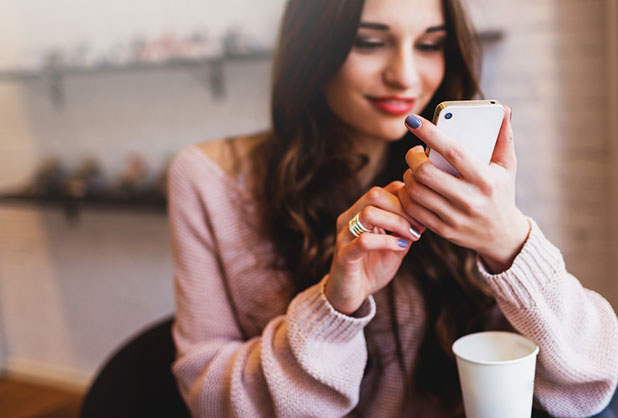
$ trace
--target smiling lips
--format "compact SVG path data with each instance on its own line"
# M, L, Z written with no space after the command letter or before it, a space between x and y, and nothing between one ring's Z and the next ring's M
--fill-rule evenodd
M401 116L410 113L413 107L414 103L414 99L396 96L368 97L368 98L377 109L384 113L391 115Z

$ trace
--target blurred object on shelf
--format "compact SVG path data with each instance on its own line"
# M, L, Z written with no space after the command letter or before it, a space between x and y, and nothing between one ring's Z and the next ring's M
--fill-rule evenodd
M66 65L64 53L60 49L56 48L51 50L43 56L42 65L42 69L56 69L62 67Z
M130 46L133 59L134 62L139 62L140 60L140 55L145 47L146 43L146 41L143 37L135 36L131 42L131 46Z
M41 162L31 179L26 186L0 190L0 197L38 199L106 202L110 203L117 202L160 205L166 200L167 190L167 172L174 155L173 153L168 154L160 171L153 171L144 158L137 153L131 153L127 158L126 163L122 171L115 181L109 182L98 160L92 157L85 159L73 172L68 172L58 158L49 158Z
M43 161L37 169L30 184L25 187L23 193L29 195L51 197L62 195L62 189L63 183L67 175L66 171L59 159L54 156Z
M152 174L144 158L135 152L128 156L125 166L117 181L108 183L99 163L95 158L85 159L77 169L69 175L57 158L51 158L42 162L28 186L0 190L0 204L25 204L39 207L60 206L64 209L67 220L72 223L78 223L82 206L116 210L146 210L166 213L166 193L167 171L173 155L169 157L162 172Z
M104 58L105 65L121 66L129 64L135 61L135 56L130 44L122 43L116 43L109 49Z
M173 32L167 32L154 39L148 39L137 36L126 42L118 42L112 45L105 51L95 52L91 45L80 43L67 50L56 48L49 50L40 61L39 70L43 71L67 69L91 69L99 67L120 67L143 63L163 63L176 60L184 60L191 59L195 60L219 58L228 55L232 56L258 54L265 52L270 49L256 38L245 33L241 27L231 27L225 31L222 37L211 37L205 29L195 30L185 37L179 37Z
M136 153L131 153L128 158L125 166L117 182L110 188L109 193L114 196L121 196L125 197L133 195L144 195L152 193L152 181L149 174L149 166L143 157Z
M90 46L85 44L79 45L73 50L68 54L67 63L68 66L78 68L91 68L95 67L98 63L97 58Z
M72 198L82 198L88 196L95 196L100 195L104 192L105 186L105 178L101 169L100 165L96 159L92 158L87 158L79 168L64 181L63 188L63 195Z
M154 41L148 41L144 43L137 57L137 61L142 62L148 62L167 61L171 56L170 51L175 40L175 35L167 34Z
M175 59L185 59L192 58L196 59L222 56L223 50L221 43L209 38L205 33L195 32L188 38L178 38L174 33L167 33L155 40L141 42L138 46L135 57L136 62L152 62L167 61Z
M264 46L254 38L245 34L241 27L235 27L227 30L223 38L223 46L227 55L238 55L249 54L266 50Z
M198 32L200 31L195 31L190 38L191 48L187 56L191 58L209 58L221 56L223 52L223 47L221 42L217 42L208 36L206 31Z

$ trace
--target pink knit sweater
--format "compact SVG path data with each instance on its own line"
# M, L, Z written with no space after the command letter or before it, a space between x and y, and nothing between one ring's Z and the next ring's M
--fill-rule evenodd
M387 361L382 376L363 375L368 354L363 329L369 326L380 343L380 356L395 358L395 344L392 336L386 294L382 291L369 298L355 317L343 315L332 308L323 293L323 281L297 295L293 294L289 277L268 267L273 255L271 243L256 234L256 203L242 182L229 176L197 147L189 146L180 151L171 165L169 175L169 218L173 247L177 312L173 330L178 356L173 368L181 393L195 417L341 417L356 411L367 417L393 417L399 414L403 402L412 416L441 416L437 406L426 404L421 398L403 398L401 373L397 361ZM498 303L496 325L502 321L540 345L535 384L535 402L554 416L569 417L589 416L602 410L610 400L618 381L618 321L610 304L597 293L582 287L579 281L567 272L560 251L546 239L533 221L531 234L509 270L499 275L482 274L489 284ZM412 369L425 325L423 301L412 280L395 277L395 283L402 342L408 370ZM377 388L377 393L365 397L370 388ZM373 379L380 379L377 386L370 384Z

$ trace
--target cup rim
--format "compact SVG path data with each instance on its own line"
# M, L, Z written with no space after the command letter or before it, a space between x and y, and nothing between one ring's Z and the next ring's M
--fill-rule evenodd
M537 355L539 351L539 346L532 340L520 334L507 331L483 331L465 335L457 339L452 346L452 350L458 360L459 359L472 363L483 365L508 365L524 361ZM534 348L531 353L519 358L510 360L485 361L479 360L474 360L466 357L457 352L457 346L462 340L479 335L480 334L508 334L524 340L528 343L532 344Z

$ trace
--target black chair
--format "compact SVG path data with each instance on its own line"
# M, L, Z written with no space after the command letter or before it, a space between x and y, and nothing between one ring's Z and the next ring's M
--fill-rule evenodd
M80 417L85 418L109 418L168 417L179 418L190 417L188 410L179 394L174 377L170 370L175 354L175 348L172 340L171 329L173 318L166 319L148 327L131 338L116 351L104 364L87 393L83 402Z

